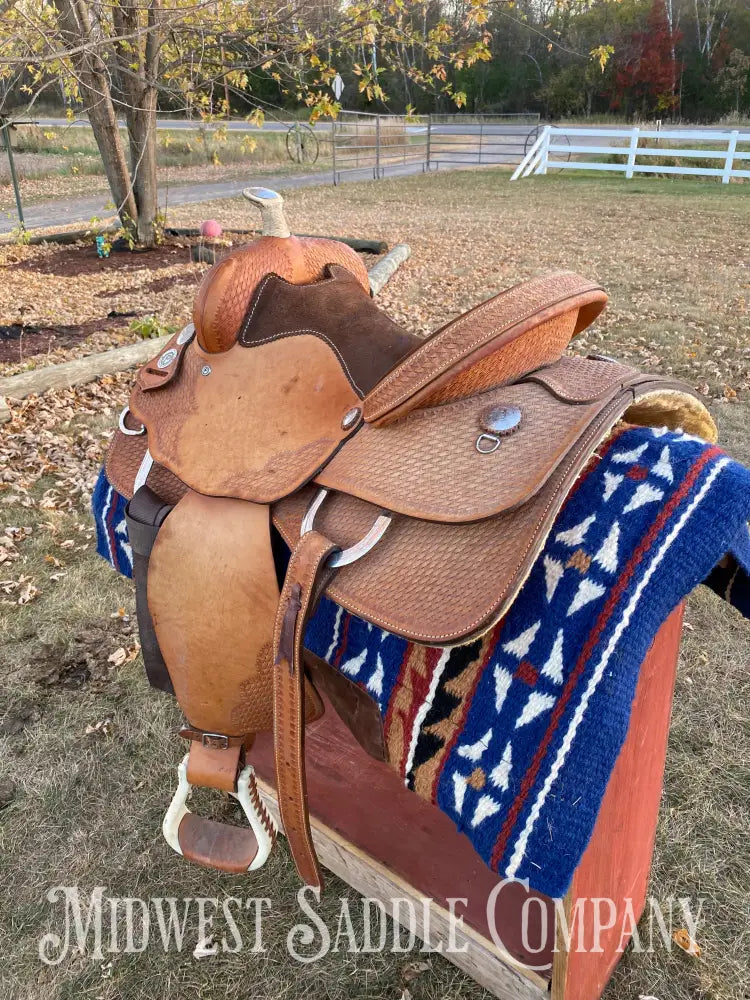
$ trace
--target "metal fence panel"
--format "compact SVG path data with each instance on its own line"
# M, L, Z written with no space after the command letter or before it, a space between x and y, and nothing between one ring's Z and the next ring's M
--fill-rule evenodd
M487 115L449 114L443 115L411 116L341 111L332 128L333 154L333 181L337 184L344 172L360 171L379 180L388 173L411 171L417 166L424 170L452 164L471 164L516 163L522 159L530 140L535 141L540 117L536 114Z
M418 164L426 169L428 146L428 120L425 116L381 115L360 112L340 112L332 127L334 169L334 183L338 183L343 173L354 171L370 172L374 180L382 178L386 172L400 166Z

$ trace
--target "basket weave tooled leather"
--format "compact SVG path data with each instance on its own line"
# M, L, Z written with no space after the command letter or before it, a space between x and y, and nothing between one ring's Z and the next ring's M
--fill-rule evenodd
M321 885L307 817L301 729L321 708L306 677L302 644L305 622L321 592L369 622L411 640L432 645L460 643L484 634L508 610L524 582L569 491L596 448L622 417L673 426L715 440L715 428L701 402L686 386L609 361L564 355L569 340L595 319L607 300L599 285L567 272L540 277L501 293L422 341L399 329L369 298L365 268L342 244L268 234L209 271L197 297L193 324L142 370L107 458L107 475L123 496L133 497L131 539L139 538L136 580L141 627L154 681L173 688L188 721L187 781L235 791L250 818L259 809L255 833L202 820L174 802L165 820L165 834L177 850L199 863L239 872L262 862L267 820L244 759L256 731L274 728L280 811L298 871L306 883ZM365 746L383 753L366 694L349 690L343 676L317 660L312 673ZM286 572L272 530L273 524L292 553ZM285 232L275 204L275 232Z

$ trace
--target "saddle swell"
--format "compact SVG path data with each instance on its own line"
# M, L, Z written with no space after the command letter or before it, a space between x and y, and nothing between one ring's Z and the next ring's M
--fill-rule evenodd
M207 272L196 295L193 311L193 321L199 345L208 353L221 353L230 349L236 340L254 294L265 277L273 273L293 284L307 284L323 277L327 265L334 264L350 271L364 291L370 292L367 272L358 254L345 243L321 238L299 238L290 233L283 215L281 198L277 193L259 188L247 188L242 194L261 209L263 218L262 236L252 244L230 254Z
M330 258L330 248L303 246L304 271L271 265L264 241L291 238L270 233L208 274L196 305L195 322L142 370L107 456L107 474L116 489L131 500L128 511L142 644L151 680L173 688L188 723L183 731L190 747L163 830L171 847L198 863L233 871L259 868L272 847L275 829L258 796L246 754L257 732L273 729L281 816L301 879L322 885L307 818L303 744L304 726L322 710L303 656L305 625L322 593L369 622L416 642L438 645L466 642L488 631L511 606L546 539L556 515L596 448L620 420L676 427L715 441L715 426L700 400L685 386L605 360L563 356L568 342L599 315L607 297L597 284L566 272L518 285L452 321L424 342L401 330L372 303L358 269ZM360 691L320 660L311 673L365 746L382 756L383 744ZM250 827L220 827L186 811L186 797L192 784L227 790L238 797ZM276 205L267 226L276 234L285 230ZM249 276L233 285L239 267Z

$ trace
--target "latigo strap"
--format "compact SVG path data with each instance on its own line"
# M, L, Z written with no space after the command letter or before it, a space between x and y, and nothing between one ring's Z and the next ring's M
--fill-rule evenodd
M304 754L304 669L302 661L302 645L306 622L333 571L325 565L337 547L317 531L310 531L303 535L292 554L281 595L274 630L274 739L278 800L283 825L298 874L305 883L322 889L322 880L312 840L308 814Z

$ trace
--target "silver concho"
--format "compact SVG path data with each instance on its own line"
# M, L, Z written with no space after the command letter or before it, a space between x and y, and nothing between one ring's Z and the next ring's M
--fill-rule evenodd
M499 448L503 437L513 434L520 425L522 417L521 410L513 406L495 406L482 411L478 421L482 431L475 443L476 450L481 454L491 454Z
M484 410L479 417L479 424L483 431L499 436L504 436L512 433L518 429L522 418L521 411L515 406L496 406Z
M164 369L170 366L175 360L177 358L178 352L175 348L170 348L160 356L157 362L157 367L160 369Z

